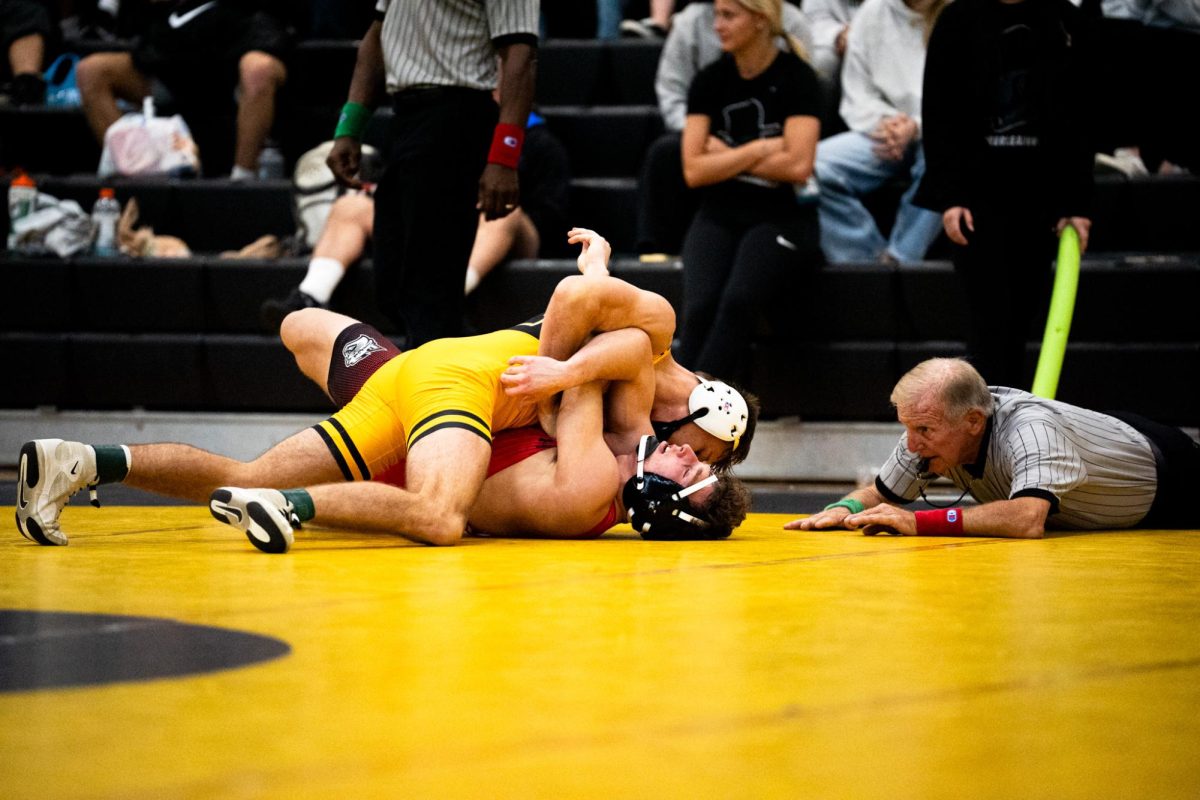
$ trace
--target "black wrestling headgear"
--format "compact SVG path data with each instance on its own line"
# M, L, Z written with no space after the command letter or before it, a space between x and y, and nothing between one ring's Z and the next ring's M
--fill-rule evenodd
M691 506L686 499L689 495L718 481L714 474L686 488L674 481L644 469L645 458L659 445L652 435L644 435L639 442L636 474L627 481L622 492L622 500L632 527L646 540L681 540L725 538L731 532L714 529L705 514Z

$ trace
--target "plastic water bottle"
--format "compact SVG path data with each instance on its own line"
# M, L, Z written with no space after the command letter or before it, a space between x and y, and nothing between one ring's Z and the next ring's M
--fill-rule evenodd
M120 204L112 188L102 188L98 198L93 206L92 217L96 232L93 250L95 256L113 256L118 253L117 244L117 227L121 212Z
M272 144L267 144L260 152L258 164L258 178L263 179L280 179L284 177L284 158L280 149Z
M16 225L19 220L33 213L36 209L37 190L36 185L32 178L24 172L19 172L11 181L8 191L9 231L7 239L7 250L12 251L20 249L17 245Z

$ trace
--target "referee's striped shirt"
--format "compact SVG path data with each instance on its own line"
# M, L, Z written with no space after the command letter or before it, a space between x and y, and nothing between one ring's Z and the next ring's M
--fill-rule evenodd
M496 86L497 64L496 40L537 43L539 0L377 0L376 13L382 15L381 42L386 72L387 92L394 93L408 88L424 86L453 86L489 91Z
M996 403L981 446L981 462L954 468L945 476L981 503L1027 496L1043 497L1052 504L1046 527L1062 529L1102 529L1134 527L1148 513L1156 494L1157 475L1153 451L1145 436L1125 423L1110 416L1003 387L989 387ZM875 486L892 503L913 502L933 476L922 473L923 459L908 450L906 433L881 470Z

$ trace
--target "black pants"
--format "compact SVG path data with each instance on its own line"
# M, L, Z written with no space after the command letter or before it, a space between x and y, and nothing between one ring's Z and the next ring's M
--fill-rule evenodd
M683 177L681 149L681 132L669 131L653 142L644 158L638 187L637 248L640 253L680 253L682 240L696 211L700 194L688 187Z
M768 209L748 206L732 209L703 205L694 218L683 244L684 282L680 362L693 369L731 380L739 380L739 369L747 362L747 352L762 310L776 293L819 268L823 261L819 245L819 227L815 203L801 207L789 198L784 205Z
M402 92L394 98L395 114L387 163L375 193L374 269L378 308L406 334L408 349L430 340L461 335L465 274L477 226L478 186L499 112L488 92L454 88Z
M1180 429L1153 421L1132 413L1116 412L1110 415L1122 420L1146 436L1154 450L1157 474L1157 487L1155 499L1149 511L1137 527L1142 528L1200 528L1200 507L1195 500L1196 487L1200 485L1200 445Z
M954 246L952 256L955 269L963 283L969 309L968 352L975 367L989 384L1022 387L1030 386L1033 365L1025 363L1026 342L1031 336L1040 340L1044 323L1049 305L1052 282L1051 264L1057 250L1051 220L1041 216L1011 215L985 209L973 210L975 230L967 233L969 245Z

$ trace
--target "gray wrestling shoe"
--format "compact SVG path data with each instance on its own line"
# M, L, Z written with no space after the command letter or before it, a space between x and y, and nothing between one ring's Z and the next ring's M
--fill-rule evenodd
M92 506L99 506L95 489L98 479L94 449L86 444L58 439L41 439L25 443L20 450L16 510L16 523L23 536L42 545L68 545L68 536L60 529L59 520L62 509L73 495L85 487L90 490Z
M294 541L294 529L300 527L300 521L292 505L281 492L271 489L248 489L233 487L222 487L212 493L209 506L210 512L215 519L243 531L254 546L266 553L285 553Z

